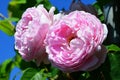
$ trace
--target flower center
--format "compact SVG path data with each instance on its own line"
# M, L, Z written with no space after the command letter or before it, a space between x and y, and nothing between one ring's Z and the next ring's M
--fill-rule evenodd
M67 41L70 43L71 40L77 37L73 34L70 34L70 36L68 36Z

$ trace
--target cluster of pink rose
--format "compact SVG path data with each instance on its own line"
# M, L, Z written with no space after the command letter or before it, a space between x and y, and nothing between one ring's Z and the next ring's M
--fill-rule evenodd
M101 65L104 61L105 59L107 50L106 49L102 44L105 39L107 35L107 29L106 25L101 23L99 19L93 15L87 12L83 11L73 11L68 14L61 14L63 13L54 14L55 7L52 7L49 12L45 9L43 5L40 5L36 7L29 8L24 12L21 19L18 23L16 27L15 40L15 49L17 49L21 55L23 59L27 61L31 61L34 60L37 64L39 66L41 62L48 63L50 62L52 65L58 68L63 71L67 72L82 71L89 71L95 69Z

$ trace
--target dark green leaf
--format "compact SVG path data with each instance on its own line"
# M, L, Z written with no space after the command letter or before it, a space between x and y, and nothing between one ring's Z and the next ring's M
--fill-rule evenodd
M52 6L50 2L45 0L44 3L45 8L48 10L50 10L50 9Z
M44 0L36 0L38 4L42 2Z
M102 6L101 8L98 2L96 2L92 5L96 8L98 17L101 21L102 22L104 22L104 15L102 10Z
M45 80L49 77L52 75L50 73L46 73L46 69L41 69L39 72L39 69L29 68L27 68L23 73L23 77L22 75L21 80Z
M109 54L110 61L111 67L111 74L112 80L120 80L120 53L118 52L114 54Z
M13 63L12 59L10 59L6 60L5 62L3 62L1 66L0 73L4 73L9 72L12 70L14 64Z
M1 30L10 36L12 36L13 35L15 31L14 32L14 27L10 21L6 20L0 20L0 30Z
M21 76L21 80L31 80L35 75L38 71L35 69L31 68L27 68L23 73L22 78Z
M45 8L49 11L52 6L52 5L49 0L35 0L37 1L37 5L42 4L43 4Z
M41 72L38 72L38 74L37 72L31 80L46 80L47 79L47 75L46 77L45 74Z
M24 11L28 8L33 7L37 4L36 0L26 0L26 3L25 4L21 4L20 6L20 10L23 10Z
M28 62L27 62L22 59L19 64L20 69L24 70L29 67L30 68L37 68L36 64L34 64L36 63L32 61Z
M14 64L12 60L13 59L10 59L6 60L6 61L1 64L3 65L0 65L0 80L8 80L9 78L10 71L14 68L15 65Z
M20 10L22 9L20 8L22 4L25 4L26 2L26 0L11 0L11 1L8 6L8 11L10 19L11 18L13 17L17 18L21 18L21 16L25 9L24 10Z
M53 67L52 66L50 71L52 75L52 77L54 77L58 75L59 71L57 68Z
M109 45L108 44L107 48L109 52L114 51L115 52L120 51L120 49L117 45L113 44Z

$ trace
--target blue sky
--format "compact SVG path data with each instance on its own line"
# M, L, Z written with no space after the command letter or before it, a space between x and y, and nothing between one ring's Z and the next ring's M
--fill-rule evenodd
M14 50L14 46L13 48L14 44L13 45L14 42L13 37L11 37L7 35L1 31L0 32L0 38L1 36L0 41L0 56L1 54L0 59L0 63L1 63L5 60L9 58L11 58L15 55ZM4 15L5 17L9 16L7 14L7 10L8 2L11 0L2 0L4 1L0 2L0 13Z
M7 35L1 31L0 32L0 64L6 60L7 59L11 58L15 56L14 47L14 37L13 36L11 37ZM71 1L73 0L50 0L52 4L60 10L64 7L66 9L68 9L69 6ZM6 17L8 17L7 12L7 7L10 0L2 0L2 2L0 2L0 13L1 13ZM18 72L21 71L17 68L14 68L12 72L11 71L10 79L8 80L12 80L13 76ZM86 4L89 4L94 2L96 0L80 0ZM15 79L18 80L19 80L20 76L20 75Z

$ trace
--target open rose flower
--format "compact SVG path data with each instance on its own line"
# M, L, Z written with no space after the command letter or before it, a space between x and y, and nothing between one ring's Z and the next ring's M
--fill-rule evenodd
M83 71L89 71L95 69L101 65L104 62L106 55L107 50L106 49L102 44L107 35L107 30L106 25L101 23L95 16L89 13L82 11L74 11L61 18L61 20L53 25L50 29L50 30L45 40L46 48L48 55L49 59L53 65L66 72Z
M46 34L48 31L50 26L52 25L54 16L53 11L54 13L54 7L51 8L48 14L47 10L42 6L44 5L40 5L37 7L28 8L23 14L21 19L18 23L16 27L15 40L15 49L17 49L22 56L24 60L28 61L35 60L38 65L39 65L41 61L46 62L48 61L46 61L47 59L47 55L45 49L44 40L46 36Z

